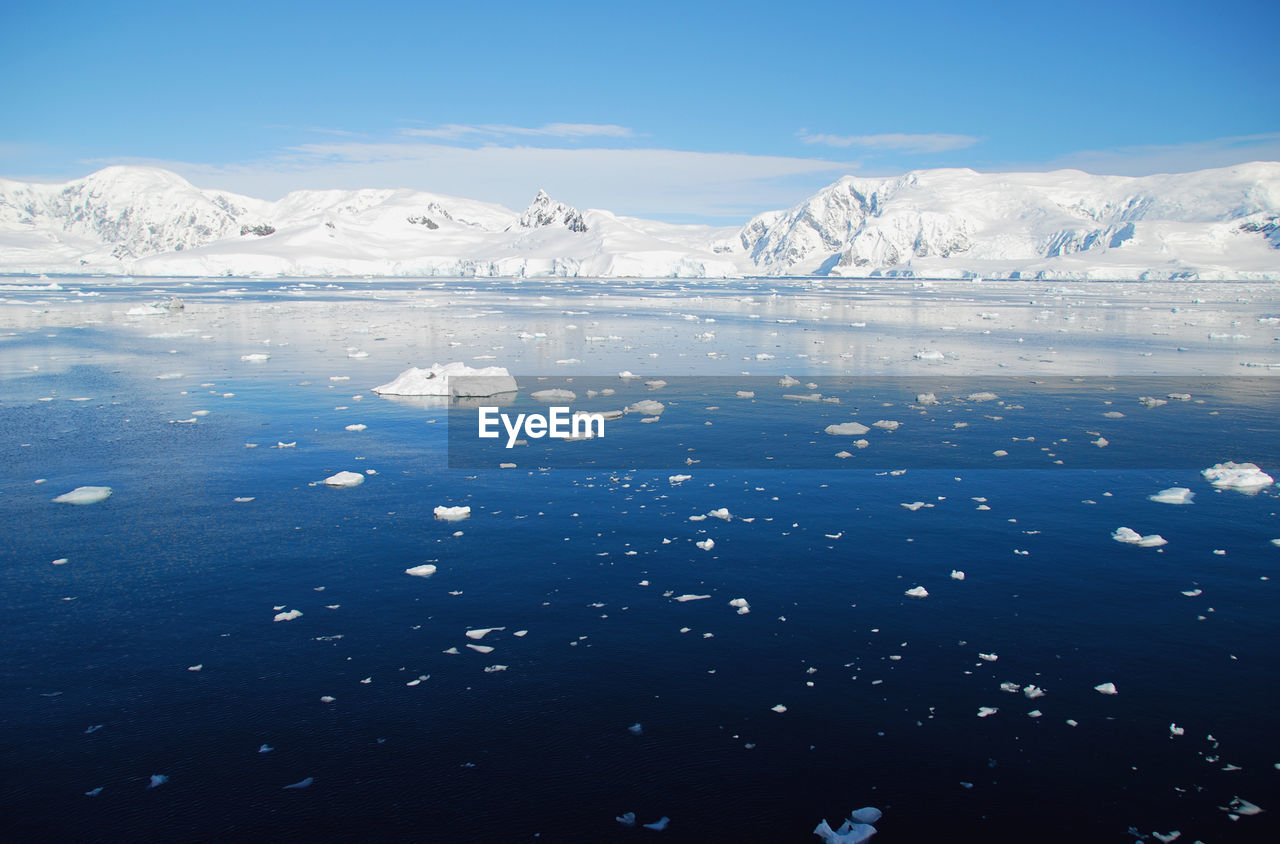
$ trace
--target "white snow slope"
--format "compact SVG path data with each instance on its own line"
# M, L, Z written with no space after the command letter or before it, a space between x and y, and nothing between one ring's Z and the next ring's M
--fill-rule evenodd
M1257 162L1222 169L1144 177L1097 176L1077 171L984 174L962 169L921 170L891 179L843 178L792 208L758 215L741 228L675 225L574 208L540 192L520 214L495 204L409 190L297 191L273 202L195 187L174 173L157 168L114 166L62 185L0 181L0 272L269 276L467 276L708 277L792 275L947 278L1280 279L1280 162Z

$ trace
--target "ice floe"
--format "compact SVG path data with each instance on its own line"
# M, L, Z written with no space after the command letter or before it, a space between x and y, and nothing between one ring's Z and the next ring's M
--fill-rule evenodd
M1191 504L1195 495L1189 488L1177 487L1172 487L1160 491L1147 497L1153 502L1176 505L1180 505Z
M148 788L152 789L169 782L169 776L161 774L154 774L150 776Z
M826 426L824 432L831 435L844 436L859 436L868 432L870 428L857 422L851 421L849 422L839 423Z
M965 578L965 572L958 570L952 570L950 575L951 579L956 580L963 581Z
M429 577L437 572L437 566L433 564L423 564L406 569L405 573L412 576L421 577Z
M643 825L645 828L657 831L665 830L669 824L670 820L668 817L664 816L657 821Z
M304 614L296 609L286 611L277 613L272 620L275 622L291 621L300 617Z
M569 402L576 399L576 393L570 390L558 388L550 388L530 393L531 398L545 403L556 402Z
M489 633L497 631L505 631L506 627L495 627L491 628L478 628L470 629L465 632L465 636L470 639L478 641L482 639Z
M675 601L680 602L687 602L691 601L708 599L712 596L710 595L683 594L674 598Z
M922 598L928 597L929 593L923 586L917 586L907 590L903 593L909 597Z
M253 353L240 356L240 360L246 362L264 362L270 359L270 355L263 353Z
M1140 547L1159 547L1167 544L1167 540L1157 534L1143 535L1127 527L1122 526L1116 529L1111 535L1114 540L1122 543L1138 545Z
M390 382L371 389L375 394L393 396L441 396L482 397L518 391L517 384L506 368L497 366L473 368L459 361L442 365L435 362L429 369L413 367L402 372Z
M283 789L306 789L314 783L314 777L307 777L307 778L291 784L284 786Z
M355 472L347 471L341 471L323 480L323 482L326 486L335 487L350 487L357 486L363 483L365 479L364 475Z
M1216 487L1223 489L1234 489L1247 493L1255 493L1274 484L1273 477L1265 473L1254 463L1237 463L1229 461L1217 464L1202 471L1202 476Z
M750 606L748 602L745 598L736 598L729 601L729 605L736 608L737 614L742 615L749 614L750 610Z
M441 505L435 507L433 512L436 519L446 521L458 521L468 519L471 513L471 508L469 505L457 506L449 506Z
M1107 695L1115 695L1119 693L1114 683L1108 682L1095 686L1094 689L1099 693Z
M715 548L715 543L713 539L708 538L708 539L698 541L695 543L698 548L705 551L709 551Z
M626 408L626 412L640 413L649 416L657 416L662 414L665 409L665 405L661 402L650 399L646 399L635 402Z
M63 503L75 505L85 505L97 503L105 500L112 495L112 488L103 486L83 486L75 488L71 491L55 497L52 501L56 503Z

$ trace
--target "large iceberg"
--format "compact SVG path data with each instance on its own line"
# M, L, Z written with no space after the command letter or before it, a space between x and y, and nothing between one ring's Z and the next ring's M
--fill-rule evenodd
M518 391L517 383L506 368L497 366L474 368L459 361L442 365L435 362L429 369L413 367L402 372L391 382L371 389L379 395L400 396L488 396Z

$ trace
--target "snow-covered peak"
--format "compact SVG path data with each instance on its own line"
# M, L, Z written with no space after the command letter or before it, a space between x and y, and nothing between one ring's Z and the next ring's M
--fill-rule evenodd
M581 233L588 231L588 227L581 213L574 207L552 199L545 191L539 190L533 200L517 221L516 225L522 228L530 229L548 226L563 226L572 232Z

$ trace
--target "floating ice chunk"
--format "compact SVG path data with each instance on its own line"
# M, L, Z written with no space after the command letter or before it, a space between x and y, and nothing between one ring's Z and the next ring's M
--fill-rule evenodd
M1109 446L1110 442L1104 437L1100 436L1096 439L1091 441L1091 445L1092 444L1099 448L1104 448Z
M292 621L302 616L304 614L296 609L280 612L275 615L273 619L274 622Z
M412 576L421 577L429 577L437 572L437 566L433 564L423 564L406 569L405 573Z
M643 825L645 828L657 831L662 831L666 829L669 824L670 820L668 817L664 816L657 821Z
M1199 588L1197 588L1190 590L1184 590L1180 593L1187 597L1197 597L1203 594L1203 590Z
M850 813L849 820L855 823L869 824L873 824L879 821L883 816L882 811L874 807L865 807Z
M502 672L508 670L509 666L504 664L494 664L496 665L487 666L482 670L486 673L493 673Z
M657 416L662 414L665 409L665 405L661 402L650 399L645 399L636 402L628 406L625 411L629 412L640 413L649 416Z
M750 399L755 398L755 391L737 391L737 397L743 399Z
M1188 488L1178 487L1167 488L1152 495L1148 496L1149 500L1159 503L1178 505L1191 504L1195 494Z
M788 375L784 375L778 382L778 385L784 388L794 386L802 382Z
M1157 534L1143 535L1127 527L1122 526L1116 529L1111 536L1116 541L1127 544L1133 544L1142 547L1159 547L1167 544L1167 540Z
M845 821L838 830L833 830L824 818L812 832L826 844L865 844L876 832L875 827L867 824Z
M712 596L708 595L683 594L674 598L675 601L680 602L687 602L697 600L709 599Z
M284 786L283 789L304 789L310 786L314 783L314 777L307 777L307 778L291 784Z
M1025 696L1030 699L1036 699L1045 696L1046 692L1041 688L1033 684L1029 684L1022 690Z
M287 443L278 441L275 448L279 449L294 448L297 446L297 442L295 441Z
M939 402L936 396L932 391L927 393L919 393L916 397L916 403L922 406L937 405Z
M1176 723L1170 722L1169 728L1171 736L1183 736L1185 733L1185 728L1177 726Z
M270 355L263 353L253 353L240 356L240 360L246 362L264 362L270 359Z
M83 732L87 735L92 734L103 728L103 724L89 725Z
M83 486L75 488L71 491L55 497L52 501L56 503L65 503L75 505L85 505L97 503L105 500L112 495L112 488L103 486Z
M365 479L364 475L355 472L347 471L341 471L323 480L323 482L326 486L335 487L352 487L357 486L363 483Z
M492 628L482 628L470 629L465 632L465 637L478 641L482 639L489 633L497 631L504 631L506 627L496 627Z
M895 430L900 427L900 422L893 420L878 420L871 426L885 430Z
M69 558L59 558L52 561L51 560L51 564L57 566L65 565L69 562Z
M749 614L750 610L750 606L748 602L745 598L736 598L729 601L729 605L737 608L737 614L742 615Z
M104 789L104 787L97 787L85 792L85 796L96 796L100 794Z
M367 426L365 424L358 423L345 426L345 430L353 432L357 432L366 430Z
M1094 689L1100 693L1107 695L1115 695L1119 693L1114 683L1108 682L1093 687Z
M999 685L1001 690L1010 693L1017 693L1021 690L1021 686L1018 684L1010 682L1003 682Z
M698 548L705 551L709 551L715 548L715 543L713 539L709 538L704 540L698 541L695 543Z
M320 701L328 704L336 702L336 698L332 696L328 695L320 696Z
M725 521L730 521L731 519L730 511L726 508L711 509L707 514L708 516L724 520Z
M519 388L507 369L499 366L473 368L459 361L443 365L435 363L428 369L413 367L402 372L392 382L373 388L373 392L382 395L407 396L446 396L481 397L516 392Z
M980 718L985 718L998 713L998 708L992 707L980 706L976 716Z
M958 570L952 570L950 575L951 579L956 580L963 581L965 578L965 572Z
M1226 807L1220 807L1222 810L1238 816L1251 816L1259 814L1264 811L1262 808L1236 795Z
M769 708L773 711L780 714L787 712L787 707L781 704L777 704Z
M998 395L992 392L986 391L982 391L980 392L975 392L967 396L967 400L975 402L984 402L993 401L998 399Z
M615 820L622 825L629 827L634 827L636 824L636 816L634 812L627 812L622 815L616 817Z
M937 350L926 349L917 352L914 356L915 360L930 361L940 361L945 359L944 354Z
M999 457L1003 457L1008 456L1008 452L1003 449L999 449L992 452L993 456Z
M905 503L901 503L900 506L905 509L915 512L922 508L935 506L921 501L915 501L917 502Z
M929 595L928 591L922 586L917 586L910 589L906 590L904 594L910 597L923 598Z
M246 503L254 501L256 497L236 497L232 500L237 503Z
M1224 489L1235 489L1239 491L1252 494L1272 485L1275 479L1265 473L1254 463L1236 463L1231 461L1217 464L1202 471L1202 476L1216 487Z
M672 484L679 484L692 478L692 475L682 474L669 476L668 481Z
M998 655L994 653L983 653L979 652L979 658L984 661L993 662L998 660Z
M188 672L200 672L203 668L203 664L198 664L187 667Z
M569 402L576 399L576 393L570 390L559 388L550 388L530 393L531 398L540 401L549 403L562 401Z
M148 788L149 789L155 788L168 782L170 778L166 775L160 774L155 774L150 777Z
M868 432L871 428L853 421L828 425L824 430L824 432L831 435L844 436L859 436Z
M259 746L257 753L262 754L273 752L274 748L265 743Z
M436 519L447 521L457 521L468 519L472 510L469 505L459 506L446 506L442 505L434 508L433 512Z
M469 643L465 646L480 653L485 654L491 653L494 649L492 646L472 644Z
M852 453L845 450L836 453L834 456L841 459L846 459L852 457Z

